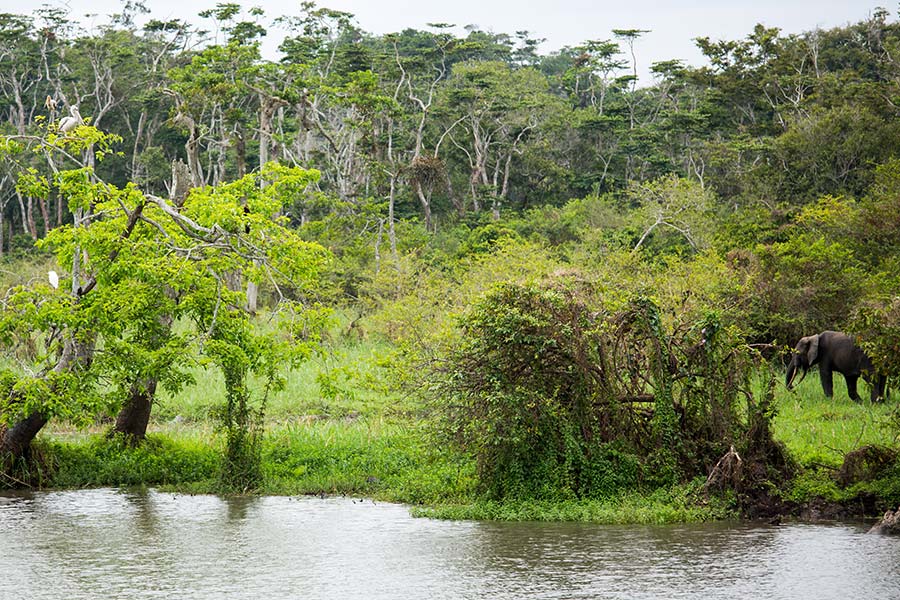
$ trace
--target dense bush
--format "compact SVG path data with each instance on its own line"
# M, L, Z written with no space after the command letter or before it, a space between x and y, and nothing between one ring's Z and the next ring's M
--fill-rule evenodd
M442 430L457 447L475 456L480 484L489 497L553 499L605 497L628 488L666 485L706 474L732 444L743 449L750 443L772 444L765 424L770 416L765 402L757 400L752 390L753 356L732 328L723 327L714 313L696 323L665 326L654 301L640 297L626 302L569 273L539 284L501 284L480 301L461 319L459 341L445 361L431 363L429 392L442 418Z

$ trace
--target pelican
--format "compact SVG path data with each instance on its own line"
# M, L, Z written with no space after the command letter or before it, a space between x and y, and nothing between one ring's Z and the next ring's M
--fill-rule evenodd
M54 270L50 270L48 273L49 284L55 289L57 289L59 284L59 279L58 275Z
M70 109L71 116L67 116L62 118L59 123L59 130L63 133L68 133L76 128L79 125L84 123L77 107L73 105Z

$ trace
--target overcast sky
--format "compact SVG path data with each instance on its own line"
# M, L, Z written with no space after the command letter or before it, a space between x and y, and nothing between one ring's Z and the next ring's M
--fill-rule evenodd
M352 13L363 30L380 34L411 28L425 28L427 23L443 22L458 25L457 33L462 35L464 25L473 24L490 31L512 34L527 29L535 38L546 38L542 53L591 39L609 39L612 29L651 29L635 46L642 83L651 83L646 79L650 63L678 58L691 65L701 65L704 59L691 40L702 35L714 39L738 39L746 37L756 23L779 28L786 33L798 33L816 28L830 28L865 19L877 6L885 6L895 19L897 0L760 0L748 1L720 0L667 1L657 0L447 0L440 2L423 0L322 0L317 5ZM144 0L155 18L180 18L199 24L198 12L215 6L220 0ZM89 13L104 15L121 10L119 0L50 0L50 4L69 6L75 18ZM246 7L261 6L270 17L298 12L300 0L229 0ZM44 2L25 0L23 10L12 0L0 0L1 11L28 12ZM272 30L271 36L280 39L280 34Z

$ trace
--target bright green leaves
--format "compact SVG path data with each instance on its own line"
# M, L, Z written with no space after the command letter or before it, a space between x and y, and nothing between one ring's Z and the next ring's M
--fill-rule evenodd
M40 377L22 377L11 371L5 370L0 373L0 394L4 400L0 404L0 424L8 425L37 411L46 416L69 420L75 424L85 426L92 422L94 417L103 407L103 399L95 387L96 382L89 371L51 371Z
M758 453L772 438L756 426L771 417L763 400L755 399L751 384L759 362L734 328L724 325L716 313L672 325L664 323L658 304L644 296L632 296L625 305L613 307L601 287L576 277L556 276L540 284L502 284L493 289L462 316L459 336L451 351L429 365L427 390L448 439L477 460L480 483L486 492L500 498L540 498L599 497L620 491L597 472L613 447L620 458L639 471L623 485L658 487L706 474L705 465L713 463L732 445Z
M37 170L33 168L29 168L28 170L20 175L16 185L16 190L23 195L34 197L47 197L49 194L49 184L45 176L39 174Z
M205 357L226 373L228 410L237 410L226 422L246 433L255 410L250 408L245 378L252 373L264 378L267 390L279 387L281 369L308 357L316 340L313 332L296 345L292 323L286 322L286 333L256 334L243 306L245 281L257 281L276 303L313 291L329 253L284 226L283 208L294 203L318 178L318 172L272 165L229 184L192 190L183 207L143 193L133 183L121 188L97 180L91 168L63 170L51 181L32 169L20 175L19 192L45 198L55 193L67 201L76 222L52 230L40 244L58 257L61 284L57 290L44 283L8 294L0 318L0 335L9 347L29 347L30 358L16 376L6 375L15 404L0 409L9 421L37 411L45 416L86 417L119 404L135 386L158 384L173 391L193 382L187 368ZM92 358L78 363L61 357L63 344L84 338ZM313 329L324 325L322 320L312 316L305 324ZM298 305L290 307L302 315L304 310Z

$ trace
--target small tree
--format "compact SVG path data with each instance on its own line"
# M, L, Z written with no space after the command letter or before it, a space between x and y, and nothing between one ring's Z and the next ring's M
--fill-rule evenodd
M14 290L4 301L0 332L8 344L37 336L48 348L23 368L4 371L0 415L6 425L0 444L0 452L19 459L27 456L31 441L50 417L90 417L103 405L118 405L137 388L149 400L157 382L171 389L191 381L185 371L200 351L222 367L228 382L225 428L246 426L248 421L233 415L245 405L244 380L247 371L262 369L260 356L268 356L269 381L276 382L274 351L286 351L286 344L270 344L266 351L249 352L247 361L234 360L232 348L251 348L250 323L243 311L242 292L228 289L229 273L241 272L257 283L267 283L280 306L303 308L289 299L281 286L302 290L312 288L328 253L319 245L303 241L277 216L294 193L318 177L318 172L272 165L229 184L193 190L181 205L143 192L130 184L121 189L98 180L90 168L58 171L52 185L77 217L74 225L55 229L44 242L65 269L58 289L44 284ZM65 151L70 140L42 140L44 152ZM176 335L170 330L173 319L191 323L195 327ZM113 392L101 396L94 382L112 383ZM83 126L85 138L97 131ZM144 430L150 407L142 414Z

